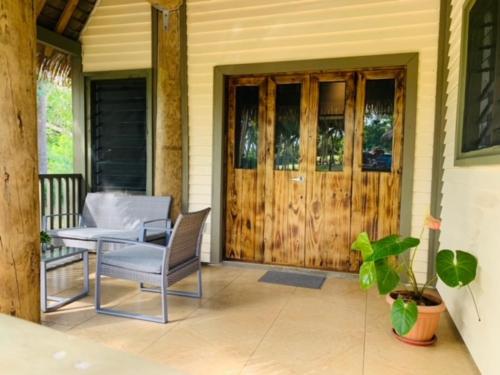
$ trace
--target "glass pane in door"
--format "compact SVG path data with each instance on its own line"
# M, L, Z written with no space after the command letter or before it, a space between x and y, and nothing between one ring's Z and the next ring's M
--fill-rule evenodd
M300 122L301 84L281 84L277 85L276 97L275 140L275 161L274 165L276 170L298 170L300 161Z
M394 112L395 104L395 79L379 79L377 80L366 80L366 86L363 137L363 171L369 171L390 172L392 167L393 139Z
M319 86L319 98L317 131L316 168L317 171L341 171L343 168L344 146L345 124L344 119L346 86L346 82L321 82Z
M235 138L235 168L244 169L253 169L257 168L258 143L259 97L259 86L238 86L236 89L236 115Z

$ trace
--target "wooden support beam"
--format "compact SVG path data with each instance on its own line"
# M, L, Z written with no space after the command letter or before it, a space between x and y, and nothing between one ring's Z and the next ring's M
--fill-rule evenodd
M171 11L168 29L164 28L161 12L154 12L157 19L157 41L156 82L157 102L156 111L155 178L154 189L155 195L169 195L173 196L173 202L171 215L174 220L181 211L183 170L182 147L182 111L181 76L182 72L181 63L181 33L179 9Z
M79 0L68 0L64 9L57 23L55 30L57 33L62 34L66 28L70 21L73 14L79 3Z
M178 9L183 4L183 0L147 0L152 6L159 9L172 10Z
M36 16L38 17L43 9L45 5L47 0L36 0Z
M0 0L0 17L2 24L0 29L0 110L2 121L0 130L0 312L36 322L40 322L40 281L39 277L40 257L40 240L37 140L36 91L36 59L35 55L36 39L36 12L33 6L33 0Z
M40 26L37 26L37 37L38 41L44 44L60 51L66 53L76 56L81 56L82 52L82 48L81 43L68 38L55 32Z

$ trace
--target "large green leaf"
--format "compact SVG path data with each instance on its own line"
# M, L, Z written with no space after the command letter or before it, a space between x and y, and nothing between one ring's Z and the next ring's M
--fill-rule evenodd
M469 253L464 251L458 250L454 252L450 250L442 250L438 252L436 259L436 268L439 278L447 285L451 287L461 287L467 285L475 279L477 268L477 261L476 257Z
M402 238L396 235L390 235L372 243L373 253L371 257L367 260L374 260L374 261L392 256L396 256L404 252L409 249L416 247L420 243L419 239L411 237Z
M392 324L397 333L402 336L408 334L417 321L418 313L417 305L414 301L410 301L406 303L402 298L399 298L393 303L391 313L391 318Z
M361 288L365 290L368 289L372 286L373 286L376 281L376 274L375 263L371 261L368 261L363 263L360 269L359 274L359 280Z
M373 249L368 234L365 232L361 232L358 236L356 240L352 245L352 249L360 251L362 255L363 260L365 260L373 254Z
M375 262L374 261L376 272L377 286L380 294L387 294L396 288L399 283L400 279L398 272L390 265L386 259L379 260Z

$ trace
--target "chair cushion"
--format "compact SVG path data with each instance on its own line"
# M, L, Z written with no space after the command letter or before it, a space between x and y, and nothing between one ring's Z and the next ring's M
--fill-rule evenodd
M163 261L163 251L160 249L156 249L151 247L138 244L124 247L120 249L108 251L102 254L102 263L108 265L127 269L135 271L150 273L161 274Z
M85 227L79 228L57 229L47 232L51 237L68 238L84 240L97 240L101 237L110 237L122 239L137 240L139 236L138 230L131 230L109 229L105 228Z

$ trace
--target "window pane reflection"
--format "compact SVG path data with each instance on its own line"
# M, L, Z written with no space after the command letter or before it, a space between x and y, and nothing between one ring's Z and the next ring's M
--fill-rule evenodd
M301 84L282 84L277 86L276 99L275 144L275 170L298 170L300 159L300 113L301 91Z
M255 169L257 166L258 144L258 134L259 102L259 86L238 86L236 89L236 113L235 146L235 168L246 169Z
M344 113L345 111L345 94L346 86L345 82L321 82L319 88L319 102L317 138L316 171L337 171L342 170L343 166L344 147L345 125Z
M392 163L393 131L395 91L395 83L394 79L383 79L379 80L366 80L366 89L363 140L363 171L378 171L387 172L391 171Z

